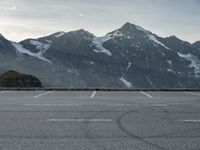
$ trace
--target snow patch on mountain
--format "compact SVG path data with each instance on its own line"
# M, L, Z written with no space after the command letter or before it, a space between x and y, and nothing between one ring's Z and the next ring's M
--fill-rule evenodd
M45 40L47 43L52 44L52 41L50 40Z
M195 73L196 77L199 77L200 71L200 60L195 56L191 54L186 54L178 53L179 56L191 62L192 63L188 66L191 68L194 68Z
M60 32L56 34L55 37L58 38L64 35L66 33L64 32Z
M121 76L120 81L122 81L126 87L131 88L132 86L132 84L123 77L122 78Z
M106 36L109 36L111 38L118 37L122 37L123 35L124 34L120 31L118 30L114 31L116 32L110 33Z
M111 38L109 36L105 36L103 37L94 37L93 40L93 45L96 46L97 49L94 49L94 52L99 53L104 53L110 56L112 56L112 53L108 50L103 47L103 43Z
M172 65L172 61L171 60L167 60L167 63L171 66Z
M40 50L42 53L49 49L50 45L51 44L45 44L41 42L35 40L31 40L28 42L32 45L36 46L36 49Z
M127 72L129 70L132 65L132 64L133 63L129 62L127 67L126 70Z
M29 55L30 56L35 57L41 60L46 61L50 63L52 62L43 57L41 52L37 53L33 53L29 51L29 50L24 48L21 44L13 42L12 43L13 47L17 50L17 52Z
M149 39L155 43L162 46L167 49L171 49L168 47L158 40L156 38L154 35L148 35Z
M172 73L175 74L177 73L171 69L167 69L167 71Z

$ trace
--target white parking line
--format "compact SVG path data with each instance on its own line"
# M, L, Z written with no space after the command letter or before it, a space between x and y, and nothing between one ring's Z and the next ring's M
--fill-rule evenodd
M0 94L7 93L11 92L9 91L1 91Z
M179 120L182 122L200 122L200 120Z
M166 107L170 105L166 104L154 104L151 106L158 107Z
M73 107L78 106L83 106L83 104L23 104L23 106L32 107L30 106L34 106L38 107L36 106L41 107L71 107L75 106Z
M90 107L95 106L102 106L117 107L130 107L137 106L141 106L141 105L125 104L24 104L21 106L30 107L73 107L88 106L92 106ZM144 106L143 104L142 106Z
M148 97L148 98L152 98L152 96L142 91L140 93Z
M53 92L54 91L48 91L50 92L46 92L39 95L34 96L34 98L36 98L49 94Z
M105 106L111 106L111 107L127 107L130 106L131 108L132 106L137 106L137 105L133 105L133 104L105 104ZM138 106L139 106L139 105Z
M83 106L90 107L97 106L101 106L106 107L104 106L113 107L131 107L146 106L153 106L151 105L141 105L137 104L139 105L133 104L24 104L21 106L30 107L79 107ZM169 106L167 105L158 105L161 106ZM156 106L158 106L157 104Z
M193 95L200 96L200 94L192 92L185 92L185 93Z
M93 97L95 96L97 92L95 90L91 96L91 98L95 98Z
M112 119L48 119L49 122L112 122Z

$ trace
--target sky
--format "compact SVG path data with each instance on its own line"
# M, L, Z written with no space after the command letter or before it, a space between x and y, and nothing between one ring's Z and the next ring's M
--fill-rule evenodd
M98 36L102 36L109 32L121 27L124 23L129 22L138 25L162 37L166 37L174 35L186 41L193 42L200 40L200 0L0 0L0 33L10 40L16 41L20 41L27 38L36 38L42 36L48 35L55 32L62 31L66 32L79 29L84 29L89 31Z

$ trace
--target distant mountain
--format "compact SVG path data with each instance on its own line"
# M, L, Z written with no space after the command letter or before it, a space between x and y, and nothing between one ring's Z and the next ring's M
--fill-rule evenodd
M28 39L17 43L9 41L2 37L3 46L0 45L0 53L5 59L0 61L0 73L2 70L9 69L16 70L37 76L42 82L45 87L98 87L131 88L200 88L200 51L198 42L192 44L181 40L175 36L164 38L160 37L153 33L139 26L130 23L126 23L120 28L107 34L102 37L97 37L93 34L82 29L80 30L68 32L58 32L42 38L34 39ZM11 59L7 60L8 55Z
M0 87L31 87L29 88L34 87L42 87L41 82L35 77L30 75L24 74L14 71L10 70L12 71L9 71L1 75L0 76Z

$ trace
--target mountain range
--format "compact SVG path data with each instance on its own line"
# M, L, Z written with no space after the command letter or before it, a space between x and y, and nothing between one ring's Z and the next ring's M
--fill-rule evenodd
M91 33L82 29L69 32L59 32L43 37L35 39L27 39L20 42L16 42L10 41L0 34L0 74L9 70L14 70L38 77L44 87L54 87L77 88L93 87L106 88L200 88L200 41L196 42L192 44L182 40L174 36L163 38L139 26L130 23L126 23L120 28L107 34L102 37L98 37Z

